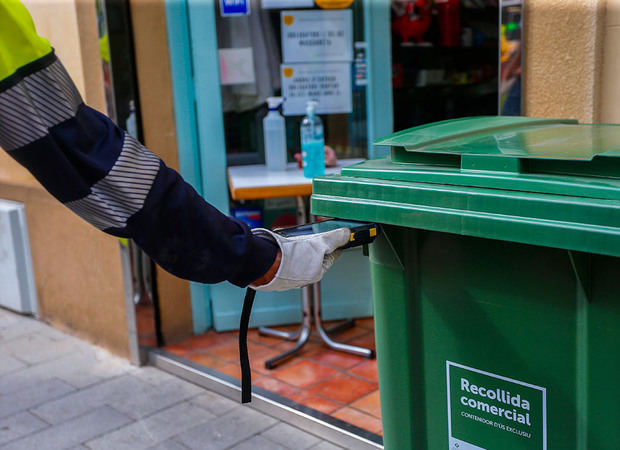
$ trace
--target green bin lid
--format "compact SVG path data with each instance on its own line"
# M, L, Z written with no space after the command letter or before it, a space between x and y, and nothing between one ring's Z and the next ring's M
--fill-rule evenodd
M620 125L582 124L570 119L546 119L522 117L471 117L433 123L398 132L377 140L374 144L392 146L392 152L389 158L368 161L342 169L341 175L321 177L314 181L312 211L316 214L516 241L620 256Z

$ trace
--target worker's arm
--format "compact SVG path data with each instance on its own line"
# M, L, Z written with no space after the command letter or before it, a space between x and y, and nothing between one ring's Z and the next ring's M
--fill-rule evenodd
M66 206L91 224L109 234L133 239L149 256L166 270L179 277L205 283L214 283L226 280L238 286L248 285L265 290L283 290L299 287L318 280L335 259L334 250L348 241L348 230L341 229L295 242L276 237L265 229L254 233L241 221L225 216L205 201L173 170L169 168L155 155L103 115L84 104L77 90L47 40L38 36L28 12L18 0L0 0L0 146L30 171L49 192Z
M0 146L30 171L53 196L92 225L114 236L131 238L163 268L180 277L200 282L211 283L227 280L242 287L261 278L274 266L279 248L273 242L254 235L244 223L224 215L207 203L173 170L169 168L155 155L113 123L110 119L84 104L76 88L47 41L37 35L29 14L23 5L15 0L1 0L0 5Z

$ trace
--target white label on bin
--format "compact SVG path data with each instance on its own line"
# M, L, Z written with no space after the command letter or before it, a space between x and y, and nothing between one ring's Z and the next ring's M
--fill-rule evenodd
M547 449L546 388L538 386L452 362L446 361L447 396L449 443L449 450L507 449Z

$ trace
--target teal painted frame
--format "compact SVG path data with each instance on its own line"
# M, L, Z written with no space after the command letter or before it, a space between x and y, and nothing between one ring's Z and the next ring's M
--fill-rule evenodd
M186 0L165 0L168 45L169 49L177 140L180 172L186 181L192 185L201 196L205 191L201 174L202 164L198 137L195 90L191 49L190 26L188 15L188 6ZM190 286L193 326L194 334L202 333L212 326L212 319L210 303L210 290L208 286L200 283L191 282Z
M202 177L203 196L214 206L225 214L229 213L226 152L219 70L219 60L215 18L216 10L214 0L187 0L189 24L189 34L192 43L198 43L202 45L191 45L194 74L195 102L198 138L198 145L200 156L199 164Z
M387 156L391 150L389 146L373 146L374 140L392 133L394 125L393 114L391 42L390 17L390 2L385 0L364 0L364 35L367 43L368 81L366 92L367 108L367 122L368 156L370 160Z

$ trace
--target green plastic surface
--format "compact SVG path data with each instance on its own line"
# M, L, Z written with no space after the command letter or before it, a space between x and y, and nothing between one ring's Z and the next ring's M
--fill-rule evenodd
M390 145L404 150L396 149L392 159L396 162L416 162L414 153L440 153L479 156L508 157L524 159L576 160L589 161L598 156L620 157L620 125L580 124L573 120L563 119L541 119L522 117L475 117L451 120L416 127L393 134L376 141L376 145ZM488 170L497 170L494 166Z
M573 121L514 118L475 118L427 125L378 141L383 145L399 145L388 159L369 161L343 169L342 174L320 177L313 182L312 214L381 223L382 232L370 248L371 270L384 443L386 449L484 448L491 449L620 449L620 429L617 423L620 389L616 380L620 365L620 165L620 126L579 125ZM532 410L512 404L516 412L531 414L532 425L501 419L482 409L474 410L460 395L505 409L505 404L465 391L449 371L456 364L471 382L498 383L532 401ZM462 409L454 415L448 405Z
M620 448L620 429L617 425L617 407L620 402L620 384L615 381L620 367L619 340L620 304L618 300L620 259L548 248L384 225L382 233L370 248L371 270L375 308L375 329L385 450L457 449L449 445L446 368L448 361L541 387L546 390L546 444L467 418L462 419L468 428L458 437L487 450L544 449L592 449L613 450ZM464 411L486 420L501 422L492 414L463 406ZM504 403L468 394L468 396L501 407ZM530 433L533 427L516 423L513 429Z
M381 140L381 144L398 142L418 149L394 152L391 159L371 160L343 169L340 175L315 178L312 201L313 213L335 217L374 221L381 223L589 252L620 256L620 146L620 126L580 125L572 121L506 117L492 118L468 118L417 127ZM533 148L524 146L520 151L528 157L509 156L484 150L477 152L474 143L489 140L492 135L494 142L508 141L516 136L532 133L545 137L547 143L561 140L560 129L573 130L564 141L568 150L563 152L558 144L555 159L529 156L543 148L549 149L550 144ZM578 136L578 145L571 142L570 136ZM453 146L449 153L442 153L449 143ZM468 150L461 153L453 149Z

